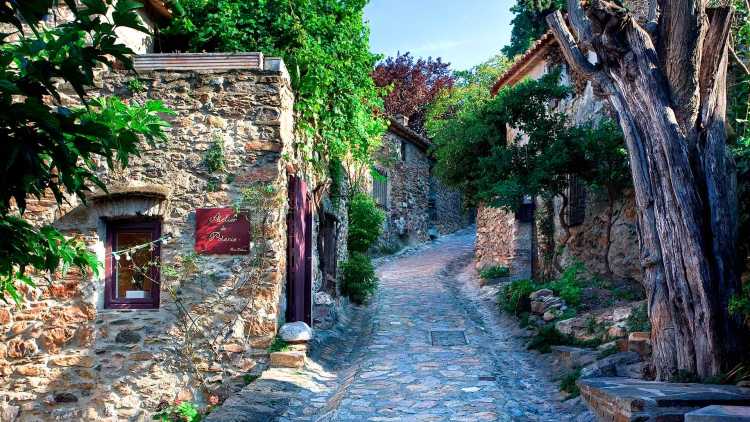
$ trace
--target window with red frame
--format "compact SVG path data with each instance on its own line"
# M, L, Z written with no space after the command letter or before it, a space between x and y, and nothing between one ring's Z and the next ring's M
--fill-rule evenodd
M107 226L107 250L105 292L105 308L112 309L157 309L159 305L160 277L159 265L160 259L160 245L157 241L161 235L161 222L153 220L147 221L108 221Z

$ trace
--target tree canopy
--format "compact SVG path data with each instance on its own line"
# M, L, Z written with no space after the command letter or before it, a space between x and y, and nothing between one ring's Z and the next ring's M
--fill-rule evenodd
M548 29L545 17L554 10L565 9L565 0L517 0L510 10L515 15L511 22L512 29L510 43L502 48L502 53L508 57L513 57L526 51L534 41L540 38Z
M85 201L85 194L94 186L107 189L96 173L105 167L127 166L131 156L137 156L143 139L151 145L165 138L163 129L168 124L159 117L159 113L170 112L158 101L128 105L114 97L100 98L88 96L86 89L94 84L94 69L103 64L111 65L110 57L130 68L129 48L118 42L115 30L120 26L145 31L134 9L142 7L140 3L130 1L86 0L80 9L74 0L65 0L74 17L72 21L53 27L43 24L44 16L53 13L54 0L26 0L0 4L0 21L14 29L2 34L0 53L0 103L4 111L0 116L0 154L5 158L0 172L0 298L19 301L21 297L16 282L20 280L30 285L34 284L30 276L32 270L51 272L73 265L96 271L98 266L95 256L78 240L66 238L52 226L36 227L24 219L28 199L52 195L59 206L66 203L72 195ZM69 84L78 95L79 107L67 106L60 91L61 81Z
M377 64L372 76L376 85L389 90L385 97L384 104L386 112L391 115L403 115L409 118L409 126L417 132L424 133L427 107L444 90L453 86L454 78L449 68L450 64L444 62L439 58L416 59L407 52L387 59Z
M351 157L361 162L369 162L371 152L378 146L386 126L384 121L377 117L382 109L382 100L370 74L378 58L369 51L369 30L363 19L363 10L367 0L180 0L177 4L177 16L163 33L162 48L175 50L235 52L242 51L259 51L268 56L281 56L290 71L295 98L296 123L299 135L314 141L311 147L305 141L299 144L305 157L315 164L317 169L326 171L328 159Z

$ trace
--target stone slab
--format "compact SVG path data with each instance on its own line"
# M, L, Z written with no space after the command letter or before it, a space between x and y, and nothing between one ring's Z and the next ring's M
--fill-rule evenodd
M431 332L431 340L433 346L461 346L467 344L467 340L464 331L460 330L435 330Z
M624 378L591 378L578 380L578 384L583 399L599 420L624 422L633 421L683 420L686 413L711 405L750 406L750 389L733 386L700 384L655 382Z
M742 406L731 406L714 405L690 412L685 415L685 422L750 422L750 407Z

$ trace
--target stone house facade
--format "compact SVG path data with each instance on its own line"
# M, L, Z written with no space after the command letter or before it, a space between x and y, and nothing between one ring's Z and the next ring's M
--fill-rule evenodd
M388 130L383 138L383 144L376 160L375 171L379 174L370 181L372 195L376 202L386 213L383 235L378 243L383 247L392 248L423 242L435 237L458 230L468 224L468 214L463 205L461 193L442 184L433 173L433 160L430 155L431 141L408 127L408 122L405 117L390 118Z
M321 278L314 239L317 233L310 190L304 186L314 184L294 157L293 95L283 61L253 53L233 55L184 54L176 68L165 55L136 56L137 76L116 72L103 74L95 90L102 95L117 95L133 103L158 98L176 113L169 117L168 141L156 147L145 147L126 169L102 167L99 175L108 187L108 192L93 192L85 205L71 197L70 204L58 209L51 197L30 204L26 213L37 225L52 224L67 235L80 237L100 259L100 274L58 273L51 283L40 281L37 288L25 290L25 301L17 308L1 307L0 373L3 420L147 420L160 403L181 399L203 403L211 394L224 398L244 385L243 376L262 370L280 322L303 319L311 323L312 285ZM289 189L293 186L305 203L290 206ZM130 79L139 78L142 90L131 91ZM298 267L289 267L289 259L298 250ZM219 155L223 164L211 163L209 157ZM289 293L301 290L301 299Z
M640 280L639 252L633 192L624 192L612 207L612 225L608 225L609 206L606 195L587 189L573 179L566 192L569 202L563 210L563 201L559 197L551 201L544 201L539 198L530 198L517 215L506 210L480 206L477 213L476 255L478 268L497 265L510 268L512 276L517 279L531 278L546 279L558 275L559 271L576 261L581 261L589 272L622 280ZM577 125L596 121L609 114L606 99L598 97L591 83L576 79L565 65L553 35L549 32L539 40L499 78L492 88L493 96L503 87L512 85L526 78L538 78L557 66L562 67L561 83L575 87L573 97L551 106L567 115L571 124ZM516 134L514 128L508 128L508 139L514 139ZM559 255L557 262L549 260L556 250ZM561 215L567 224L561 224Z

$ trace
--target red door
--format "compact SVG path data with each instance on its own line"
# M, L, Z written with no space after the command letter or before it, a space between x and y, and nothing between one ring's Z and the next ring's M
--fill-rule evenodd
M311 326L312 302L312 216L308 191L305 181L298 177L290 176L288 189L289 199L289 213L287 217L288 241L287 270L287 299L286 322L304 321Z

